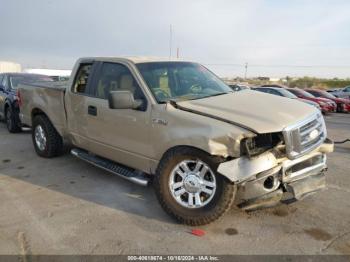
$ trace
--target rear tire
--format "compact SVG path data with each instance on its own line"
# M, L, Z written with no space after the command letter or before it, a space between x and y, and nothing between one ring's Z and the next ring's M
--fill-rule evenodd
M216 172L220 160L202 151L193 148L185 147L180 147L165 154L158 167L154 181L154 187L156 195L164 211L181 223L194 226L202 225L210 223L218 219L230 209L234 201L236 192L236 186L221 175ZM179 174L177 170L181 167L179 172L181 173L183 163L188 163L190 172L183 172L181 178L177 177L177 181L173 182L174 174ZM207 193L202 190L206 190L209 189L209 197L210 191L215 192L208 198ZM197 163L202 163L202 167L196 172ZM212 188L207 188L203 184L213 184ZM176 197L177 193L185 191L180 197ZM202 171L205 166L207 171L203 176ZM179 184L179 180L182 186L176 185L177 191L174 190L175 184ZM190 202L189 196L194 196ZM205 177L201 182L200 178Z
M32 133L32 138L34 147L37 154L42 157L47 158L51 158L62 154L63 148L63 142L62 138L56 130L48 118L44 115L38 115L33 118Z
M338 112L342 113L343 111L342 106L341 108L341 104L337 104L337 108L336 112Z
M22 131L21 126L18 115L17 116L11 107L7 107L5 111L5 119L7 128L10 133L18 133Z

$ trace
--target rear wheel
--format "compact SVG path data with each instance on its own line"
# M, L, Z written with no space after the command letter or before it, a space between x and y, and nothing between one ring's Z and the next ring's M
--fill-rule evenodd
M183 147L176 149L166 154L161 161L158 168L154 183L155 190L158 200L163 208L168 214L182 223L190 225L203 225L214 221L221 217L233 204L236 191L236 187L225 178L216 172L219 162L213 157L197 149Z
M62 138L58 133L48 118L44 115L38 115L33 118L32 134L32 138L35 150L38 155L42 157L49 158L57 156L61 154L63 150L63 142Z
M18 114L16 117L15 111L14 113L11 107L7 107L5 111L5 119L7 128L10 133L16 133L21 132L21 128L20 123L18 118Z

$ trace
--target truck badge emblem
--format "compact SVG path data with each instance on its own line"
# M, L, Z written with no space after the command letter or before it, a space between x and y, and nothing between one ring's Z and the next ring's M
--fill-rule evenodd
M165 125L165 127L168 123L169 122L163 119L158 118L154 118L153 117L152 122L156 124Z
M309 135L310 139L312 140L316 138L319 134L319 131L316 129L312 131Z

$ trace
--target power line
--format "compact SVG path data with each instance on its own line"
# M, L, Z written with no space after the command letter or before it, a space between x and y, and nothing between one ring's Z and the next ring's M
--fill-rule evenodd
M300 68L350 68L350 65L338 65L340 66L334 65L284 65L280 65L254 64L249 64L250 67L269 67L273 68L277 67L281 67ZM226 63L228 64L213 63L209 63L211 64L206 64L204 65L213 66L228 66L241 67L245 67L248 65L246 64L234 64Z

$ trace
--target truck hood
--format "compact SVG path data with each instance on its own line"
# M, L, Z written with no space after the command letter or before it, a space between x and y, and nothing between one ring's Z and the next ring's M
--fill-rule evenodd
M177 102L177 104L185 109L190 110L194 112L201 113L209 117L225 120L254 131L256 133L269 133L282 131L284 128L304 119L312 114L317 113L317 108L297 100L263 93L249 90L242 91L216 96L194 100Z

